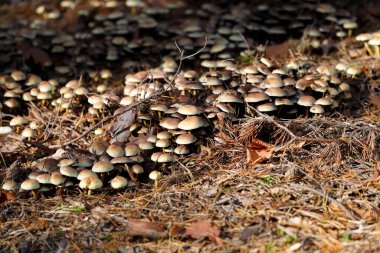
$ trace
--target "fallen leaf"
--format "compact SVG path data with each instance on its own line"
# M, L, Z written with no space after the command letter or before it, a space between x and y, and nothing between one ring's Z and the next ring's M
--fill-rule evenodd
M187 227L185 232L185 236L189 236L195 239L200 239L207 238L211 240L216 244L218 245L222 245L223 244L223 240L219 237L220 235L220 229L214 226L213 226L209 220L205 220L201 221L197 221L192 223Z
M28 61L29 60L33 62L38 65L43 66L48 63L51 63L51 60L48 54L43 50L39 48L35 47L22 46L22 58L24 62Z
M14 194L11 192L4 192L6 193L0 192L0 204L5 202L9 200L12 200L16 198Z
M369 102L370 103L375 106L380 110L380 95L373 95L369 96L368 100Z
M247 148L247 165L252 166L258 164L267 159L269 159L272 155L274 150L272 146L269 144L255 138Z
M299 41L293 39L289 39L289 40L279 44L269 46L265 48L265 52L266 56L272 59L277 60L283 59L287 57L290 51L292 51L294 52Z
M20 148L23 146L22 138L21 136L17 134L12 132L5 137L4 138L0 138L0 152L5 153L11 153Z
M110 129L111 132L113 137L112 138L111 143L118 142L126 141L130 135L129 127L134 123L135 119L136 113L135 109L131 109L120 115L116 117L116 119ZM118 108L114 113L114 115L121 113L126 108Z
M257 235L261 232L262 232L259 225L257 225L253 226L245 227L243 231L241 233L239 238L240 240L245 242L249 240L252 236Z
M140 236L152 239L156 239L160 238L165 237L166 234L163 229L158 223L145 221L137 220L133 219L129 219L128 221L127 228L129 237L130 236Z

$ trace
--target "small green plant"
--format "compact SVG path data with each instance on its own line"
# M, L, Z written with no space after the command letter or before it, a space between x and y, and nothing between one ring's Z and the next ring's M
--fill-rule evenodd
M269 253L274 252L275 248L275 245L272 243L266 243L265 246L265 252Z
M57 237L60 237L64 235L64 232L62 228L61 227L57 227L56 229L55 227L55 233Z
M83 212L87 209L86 208L85 206L74 206L76 207L71 207L70 210L71 213L78 213Z
M239 60L243 65L250 65L255 61L256 57L254 55L248 54L246 55L240 55Z
M286 236L285 240L286 244L291 244L295 242L297 238L298 237L289 235L287 236Z
M347 230L342 233L342 238L343 242L349 242L350 240L350 235L348 231Z
M272 184L274 180L271 176L267 174L268 175L264 175L260 178L261 182L263 182L265 184Z

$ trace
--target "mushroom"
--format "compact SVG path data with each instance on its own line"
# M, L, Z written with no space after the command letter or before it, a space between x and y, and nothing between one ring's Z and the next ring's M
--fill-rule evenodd
M34 198L38 198L37 197L35 190L39 189L40 187L40 185L38 181L34 179L28 179L24 181L21 184L20 188L23 190L28 191L32 191Z
M106 151L106 153L110 156L114 158L121 157L122 157L126 154L125 153L124 149L120 146L115 144L110 144L112 145L109 145Z
M111 187L114 189L120 189L126 186L127 186L128 182L128 181L125 177L119 176L117 176L111 180L110 183Z
M27 127L27 128L24 129L21 134L22 136L28 139L28 141L31 141L31 139L37 136L37 131L33 129Z
M79 187L83 189L88 189L88 195L91 195L92 190L94 190L99 189L103 187L103 182L97 177L87 177L83 179L82 179L79 184Z
M154 170L155 171L150 172L149 177L151 180L154 180L154 189L156 190L158 187L158 182L162 177L162 173L158 171Z
M2 186L2 189L6 191L12 191L20 189L20 184L12 180L7 180L7 182L6 180Z
M114 167L111 162L107 161L99 161L95 163L94 163L92 167L92 171L96 173L99 173L101 176L102 181L104 181L105 173L108 173L114 169Z
M371 38L368 42L369 45L374 47L375 51L373 55L373 56L378 57L380 57L380 36L376 36L376 37ZM372 56L371 53L370 56Z

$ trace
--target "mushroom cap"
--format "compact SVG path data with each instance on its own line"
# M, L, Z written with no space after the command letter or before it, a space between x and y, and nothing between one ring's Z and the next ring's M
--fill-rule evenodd
M157 141L155 145L157 146L155 147L165 148L170 146L170 141L166 139L161 139L157 140Z
M154 104L156 105L152 105L150 108L151 111L155 111L164 112L167 110L168 110L168 106L164 104Z
M184 130L188 130L186 131L197 129L205 126L206 124L205 119L202 118L198 116L190 116L178 123L178 128Z
M160 121L159 125L164 128L167 129L168 129L172 130L177 129L178 125L181 121L182 120L178 118L168 117Z
M161 131L163 132L159 132L157 135L157 138L160 140L168 140L172 138L172 134L170 132L166 131Z
M151 180L158 180L162 178L162 173L158 171L154 170L155 171L150 172L149 177Z
M157 162L159 157L162 155L162 152L156 152L151 155L151 159L153 162Z
M269 112L277 110L277 107L272 103L264 103L266 104L262 104L257 107L257 110L261 112Z
M103 186L103 182L97 177L89 177L82 179L79 184L79 187L83 189L95 190L101 188Z
M286 90L285 92L282 88L269 88L265 90L265 93L270 96L273 97L283 97L287 96Z
M36 180L41 184L49 184L52 182L50 181L51 175L47 173L43 173L45 174L41 174L36 177Z
M105 151L106 153L107 148L109 144L107 142L101 141L94 141L89 147L89 151L91 154L98 155L102 155Z
M279 78L271 77L267 77L266 79L261 82L261 87L266 88L280 88L284 86L284 83L281 78L277 77Z
M189 148L185 145L181 145L177 146L174 150L174 153L179 155L183 155L191 153L190 152Z
M343 28L348 29L354 29L358 27L358 24L355 22L351 20L347 20L347 21L343 23Z
M250 93L244 98L247 103L255 103L270 100L270 98L266 93L262 92L253 92L255 93Z
M190 133L188 134L182 134L177 137L176 142L177 144L182 145L186 145L191 144L197 141L197 137L194 135Z
M173 154L167 153L163 153L158 157L157 162L160 163L164 163L173 162L175 160L175 156L171 155Z
M144 141L140 143L138 144L140 145L138 145L141 151L142 150L150 150L154 149L154 145L150 142L148 141Z
M91 167L93 164L93 160L91 159L87 156L82 156L78 158L77 161L76 165L80 167Z
M37 166L38 170L40 170L46 172L51 172L57 169L58 167L58 161L55 159L51 158L47 158L42 160L41 160L37 162Z
M20 185L16 182L12 180L7 180L7 182L6 180L2 186L2 189L8 191L16 190L20 188Z
M303 95L304 96L300 96L297 102L297 104L301 105L302 106L310 107L314 104L316 100L313 96Z
M132 156L138 155L140 153L140 149L139 149L138 145L134 144L135 143L130 143L125 146L125 154L127 157Z
M110 162L113 164L119 164L132 163L133 161L134 160L130 159L130 157L115 157L117 158L113 158Z
M374 46L379 46L380 44L380 36L376 36L376 37L371 38L368 42L369 45Z
M357 75L362 73L362 70L360 68L353 66L351 66L347 68L346 73L350 75Z
M60 173L65 176L70 177L74 177L75 179L78 175L78 171L73 168L69 166L62 166L64 167L60 167Z
M157 136L155 135L151 135L147 137L147 141L153 143L155 143L157 140Z
M142 166L140 165L136 165L138 164L132 166L132 172L135 174L140 174L144 173L144 170Z
M120 146L115 144L110 144L112 145L109 145L106 151L106 153L110 156L114 158L118 157L122 157L126 154L125 153L124 149Z
M86 178L93 177L97 177L97 174L91 170L87 169L83 169L85 170L80 171L77 177L78 180L82 180Z
M38 181L34 179L28 179L26 180L21 183L21 187L19 187L23 190L29 191L39 189L40 187L40 185Z
M189 116L193 115L197 115L203 113L203 110L199 107L192 105L183 105L178 108L178 113L182 114L183 115Z
M25 128L22 132L22 136L25 137L29 138L36 137L37 135L37 131L33 129L29 128Z
M356 42L357 41L360 41L365 42L363 41L368 41L372 38L372 34L368 33L363 33L358 35L355 37Z
M119 189L124 187L127 186L128 181L125 177L119 176L117 176L111 180L110 183L112 188L115 189Z
M59 171L56 171L52 173L50 179L50 183L54 185L60 185L64 183L66 179Z
M10 126L17 126L25 124L26 122L25 118L21 116L16 116L14 117L13 117L9 123Z
M325 111L322 105L316 104L314 104L314 105L310 107L310 112L316 114L321 114L325 112Z
M92 171L96 173L103 173L111 171L115 168L114 167L111 162L107 161L99 161L95 163L94 163L92 167Z
M333 99L332 99L329 97L322 97L315 101L315 105L321 105L328 106L333 104Z
M76 162L75 161L74 159L65 158L65 159L60 160L58 164L59 167L71 166L72 165Z
M218 96L217 100L222 103L243 103L244 101L238 95L229 93L223 93Z
M275 100L275 104L276 106L285 105L293 105L294 103L295 102L291 99L287 98L276 98Z
M12 132L12 128L7 126L0 126L0 137L5 136Z

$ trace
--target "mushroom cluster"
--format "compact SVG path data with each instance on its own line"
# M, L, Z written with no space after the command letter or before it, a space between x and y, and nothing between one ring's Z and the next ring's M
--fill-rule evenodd
M310 58L295 57L279 62L267 57L260 46L263 42L277 43L292 37L305 39L311 48L320 48L326 39L350 37L357 24L347 11L329 4L310 1L291 1L286 4L256 4L245 1L239 4L228 1L218 4L204 3L198 8L183 7L180 3L152 8L147 1L136 0L118 1L94 0L83 10L76 0L43 1L30 17L2 23L0 27L2 62L6 67L0 78L0 137L11 133L21 135L25 144L58 143L62 136L80 136L82 130L97 124L97 128L82 136L89 145L83 156L71 154L56 160L48 156L38 161L27 179L20 184L11 180L3 184L3 190L45 191L77 185L88 192L105 187L119 189L136 185L147 176L155 181L155 188L162 176L169 171L168 165L198 151L212 139L216 124L222 120L233 120L263 113L282 118L293 118L301 116L328 115L351 97L350 89L351 81L361 75L362 68L344 62L323 64ZM113 130L102 119L131 106L136 112L127 127L128 133L125 138L115 140ZM378 56L377 34L356 36L357 43L363 43L370 55ZM75 12L76 25L62 22L71 11ZM178 49L195 53L180 62ZM61 132L61 124L70 125L71 131ZM54 26L63 26L59 33Z

